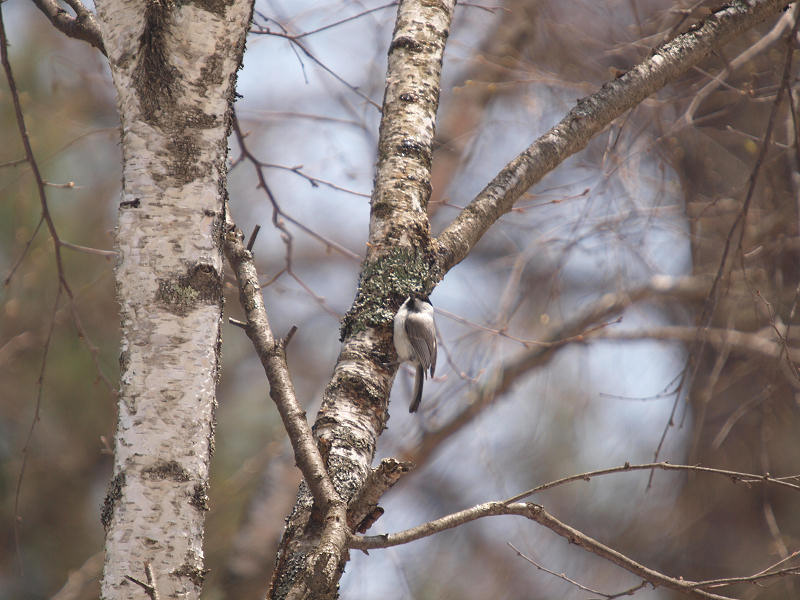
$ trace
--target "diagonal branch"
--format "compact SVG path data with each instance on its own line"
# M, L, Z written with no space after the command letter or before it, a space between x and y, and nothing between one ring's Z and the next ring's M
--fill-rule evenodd
M241 304L245 311L247 319L244 329L251 340L266 372L270 387L270 395L277 407L291 442L297 463L318 506L325 511L331 504L342 504L331 482L303 410L296 398L286 362L285 347L287 340L276 340L271 330L252 253L245 246L242 235L231 219L226 209L226 222L225 253L235 273L239 287Z
M270 327L252 254L244 244L243 235L234 224L226 207L225 253L237 277L241 303L247 315L245 330L253 344L265 370L270 386L270 396L276 404L294 452L296 462L302 473L314 500L314 512L324 525L319 533L319 542L314 551L308 555L309 562L304 583L312 597L321 597L329 584L325 578L314 575L320 572L335 570L347 550L346 542L350 533L347 527L346 506L331 481L303 409L297 401L286 361L285 346L296 329L292 329L285 340L275 340Z
M668 576L645 566L559 520L545 510L542 506L531 503L519 503L505 504L501 502L487 502L402 532L393 534L350 538L350 547L365 550L390 547L414 541L477 519L490 516L511 515L521 516L541 524L569 541L596 555L606 559L626 570L641 577L654 586L663 586L699 598L718 600L730 600L730 598L699 589L701 583Z
M799 552L751 576L710 580L697 582L671 577L647 567L622 554L553 517L541 505L518 502L526 497L570 482L587 481L594 477L615 473L658 469L719 475L728 478L734 483L776 485L800 492L800 485L791 482L800 479L797 475L782 477L774 477L767 474L761 475L693 465L677 465L662 462L633 465L629 464L570 476L546 483L516 495L502 502L486 502L397 533L372 536L352 536L349 543L350 547L363 550L392 547L418 540L484 517L506 515L524 516L548 528L588 551L606 559L639 576L652 585L668 587L696 597L716 599L728 598L701 589L739 582L750 581L787 574L796 574L796 566L774 572L777 566L796 556Z
M33 0L34 4L39 8L57 29L69 37L84 41L97 48L103 55L107 55L100 30L93 13L78 0L67 0L67 4L75 11L75 16L71 15L59 5L58 0Z
M471 249L495 221L508 212L523 193L568 157L586 147L592 137L610 125L612 121L679 76L736 35L776 14L788 4L785 0L755 0L751 2L732 2L723 6L702 23L653 51L650 57L620 77L604 84L598 92L581 100L560 122L509 163L478 195L439 236L439 267L442 274L465 258Z

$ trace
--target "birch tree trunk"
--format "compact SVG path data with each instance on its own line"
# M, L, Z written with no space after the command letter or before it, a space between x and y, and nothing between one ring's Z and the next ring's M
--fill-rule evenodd
M342 326L344 341L330 384L326 388L314 430L331 479L341 499L352 505L347 524L356 529L362 515L353 518L353 507L370 473L378 437L386 427L389 391L397 369L385 366L392 359L390 322L396 310L410 291L433 287L435 258L426 211L431 192L432 148L439 97L442 60L455 2L429 3L410 0L400 3L390 48L380 131L375 185L372 195L368 252L363 265L358 295ZM339 568L322 572L317 552L308 552L326 538L307 493L304 489L289 519L281 543L269 598L335 598L348 553L346 547L329 550Z
M202 546L210 461L214 443L215 390L219 367L222 254L227 145L237 70L240 66L252 9L250 0L206 0L176 4L166 0L98 0L97 15L118 96L124 161L122 198L119 206L117 284L122 323L121 378L113 477L101 516L106 530L106 555L102 586L102 598L143 598L143 590L130 577L154 586L161 598L199 598L205 572Z

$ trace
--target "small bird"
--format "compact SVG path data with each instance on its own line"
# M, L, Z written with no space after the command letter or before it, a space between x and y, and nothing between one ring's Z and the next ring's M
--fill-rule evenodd
M422 395L423 381L427 376L427 371L433 377L435 369L437 352L436 331L433 308L428 298L419 294L411 294L399 309L394 318L393 339L399 362L410 362L416 366L416 373L412 403L409 408L409 412L413 413L418 409Z

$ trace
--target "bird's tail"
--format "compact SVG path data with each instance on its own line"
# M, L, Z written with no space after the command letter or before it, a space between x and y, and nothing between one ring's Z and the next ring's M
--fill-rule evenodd
M416 412L419 406L422 397L423 381L425 377L424 368L419 364L416 369L416 373L414 387L413 400L409 408L410 413Z

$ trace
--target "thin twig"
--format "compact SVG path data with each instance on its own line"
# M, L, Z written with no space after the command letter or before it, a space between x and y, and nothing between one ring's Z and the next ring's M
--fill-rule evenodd
M72 243L61 240L60 244L65 247L83 253L102 256L108 258L115 257L119 254L116 251L93 248Z
M27 255L33 242L37 236L44 222L44 217L41 215L36 227L26 243L20 255L10 270L4 281L4 285L8 286L13 278L18 268L22 263Z
M0 163L0 168L10 167L14 167L27 162L27 158L22 158L14 160L3 163Z
M622 592L611 594L592 589L566 576L566 573L557 573L545 567L523 553L511 543L507 541L507 545L514 550L517 555L538 569L559 578L567 582L581 590L602 596L609 600L623 596L628 596L632 595L637 591L648 585L648 581L642 581L640 584Z
M277 169L291 172L308 181L311 186L315 188L323 185L332 189L363 198L370 198L370 194L349 189L329 181L316 177L307 174L302 171L302 165L288 166L272 163L260 162L261 166L268 168Z
M353 92L379 111L381 110L381 106L364 93L356 86L348 82L332 69L325 64L313 54L299 41L298 37L285 32L272 31L267 27L258 24L254 24L254 29L251 29L251 33L273 36L283 38L287 40L296 46L310 59L335 79L347 87ZM281 25L273 19L266 17L268 19Z
M398 1L393 1L393 2L369 9L367 9L359 13L339 20L334 22L303 33L298 34L293 38L300 39L315 34L363 17L372 13L386 9L397 5Z
M125 575L126 579L140 586L147 593L151 600L159 600L159 595L151 564L148 561L145 565L145 571L147 579L147 583L141 581L129 575Z
M43 353L36 385L36 397L34 405L34 413L25 442L22 448L22 461L18 475L15 492L13 517L14 521L14 532L16 551L19 564L20 572L23 573L19 526L20 518L19 507L23 481L26 470L28 455L36 426L40 418L46 364L56 320L56 313L60 300L62 288L58 287L50 318L47 335L44 344Z
M256 224L250 236L246 247L248 251L252 251L255 242L259 233L261 226L258 224Z
M628 463L620 466L577 474L546 483L516 495L502 502L506 504L510 504L546 490L568 483L576 481L588 481L593 477L615 473L658 469L662 470L689 471L721 475L731 479L733 483L756 484L773 484L795 490L800 492L800 484L790 483L789 479L800 482L800 474L786 477L773 478L769 473L761 475L693 465L679 465L666 462L649 463L632 465Z
M740 577L724 578L702 581L702 587L720 587L743 582L753 582L767 578L777 576L782 576L788 574L798 574L797 572L800 567L793 567L776 570L780 565L800 555L800 550L791 553L775 563L750 576L744 577Z

